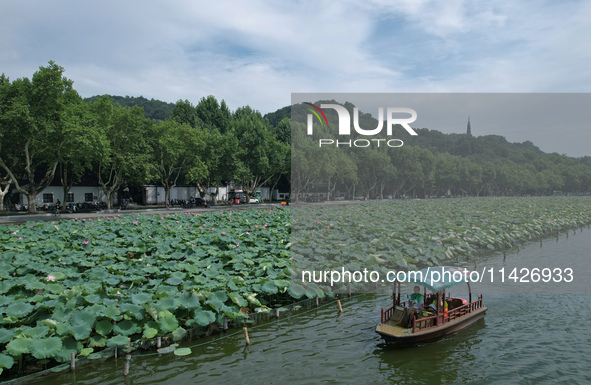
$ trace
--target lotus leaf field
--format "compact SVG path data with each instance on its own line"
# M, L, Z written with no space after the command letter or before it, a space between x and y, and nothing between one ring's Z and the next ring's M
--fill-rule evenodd
M411 270L470 260L479 255L515 247L521 243L557 234L566 230L588 225L591 221L591 197L557 197L506 198L471 198L394 201L335 207L305 207L294 210L292 234L292 265L294 276L302 280L302 271L313 271L320 272L332 270L361 271L365 269L379 272L382 278L388 271ZM349 289L344 284L335 284L330 291L343 293ZM353 290L368 290L370 285L352 283Z
M91 358L106 347L133 348L158 336L170 336L174 340L181 340L189 329L205 330L210 324L223 322L224 317L237 325L245 322L245 311L262 312L307 297L331 295L331 288L291 281L301 268L408 269L441 264L447 260L472 256L485 250L493 251L588 224L591 220L591 199L584 197L550 197L546 198L491 198L372 202L347 206L313 206L154 215L129 214L90 219L35 222L0 228L0 371L12 368L18 362L66 362L72 353ZM295 263L310 262L310 267Z

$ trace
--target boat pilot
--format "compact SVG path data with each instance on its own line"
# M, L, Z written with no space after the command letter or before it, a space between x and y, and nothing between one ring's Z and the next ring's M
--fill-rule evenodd
M420 291L420 287L415 285L413 294L409 295L409 301L407 309L408 323L408 327L412 327L412 323L413 317L418 316L423 308L423 302L424 298Z

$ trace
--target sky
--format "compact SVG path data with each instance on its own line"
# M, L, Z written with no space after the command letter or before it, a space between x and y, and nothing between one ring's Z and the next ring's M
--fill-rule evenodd
M0 5L0 71L10 78L29 77L50 60L65 68L65 76L73 80L75 89L84 97L100 94L139 96L171 102L187 99L195 104L204 96L211 95L226 101L232 110L247 104L265 114L291 104L291 93L541 93L591 92L591 1L510 1L452 0L276 1L183 1L149 2L132 0L91 2L69 1L1 1ZM591 155L591 150L582 149L578 140L556 149L538 143L539 133L529 132L526 136L545 151L564 153L573 156ZM480 131L474 120L473 134L503 134L499 132ZM466 130L463 121L461 127L453 133Z

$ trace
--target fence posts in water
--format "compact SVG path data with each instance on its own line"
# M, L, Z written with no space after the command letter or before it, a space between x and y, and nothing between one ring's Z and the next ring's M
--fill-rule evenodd
M75 370L75 352L71 352L71 359L70 368L72 371Z
M226 331L228 330L228 321L227 317L224 317L223 320L223 330Z
M159 350L161 347L161 338L159 335L156 340L156 346Z
M249 341L248 331L246 326L244 326L243 329L245 337L246 345L250 345L250 339Z
M343 312L342 307L340 300L337 300L337 303L340 314L341 313Z
M348 296L351 297L352 293L351 289L351 285L350 283L346 286L348 286Z
M315 298L316 300L316 305L318 308L319 304L319 298L317 294Z
M276 308L276 318L279 319L280 315L280 313L279 308Z
M119 347L115 346L114 357L116 360L118 357L118 348Z
M124 370L123 374L125 377L128 376L130 367L131 359L131 355L127 354L125 357Z

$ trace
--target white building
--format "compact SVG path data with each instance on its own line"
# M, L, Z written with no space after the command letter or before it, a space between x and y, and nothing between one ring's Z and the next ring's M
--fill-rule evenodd
M98 202L107 202L107 198L101 187L93 186L72 186L65 200L63 197L63 186L49 186L36 196L36 205L39 206L55 204L59 199L63 207L64 206L69 203ZM20 203L28 206L28 199L26 195L20 193ZM116 203L118 202L117 192L113 196L113 202Z
M164 187L155 185L143 186L143 199L145 205L161 205L165 204L165 191ZM201 198L198 189L194 186L179 186L171 188L169 196L170 200L189 200L192 198ZM216 200L223 201L227 199L227 187L219 187ZM215 188L210 188L210 194L206 194L204 199L207 201L211 201L215 191Z

